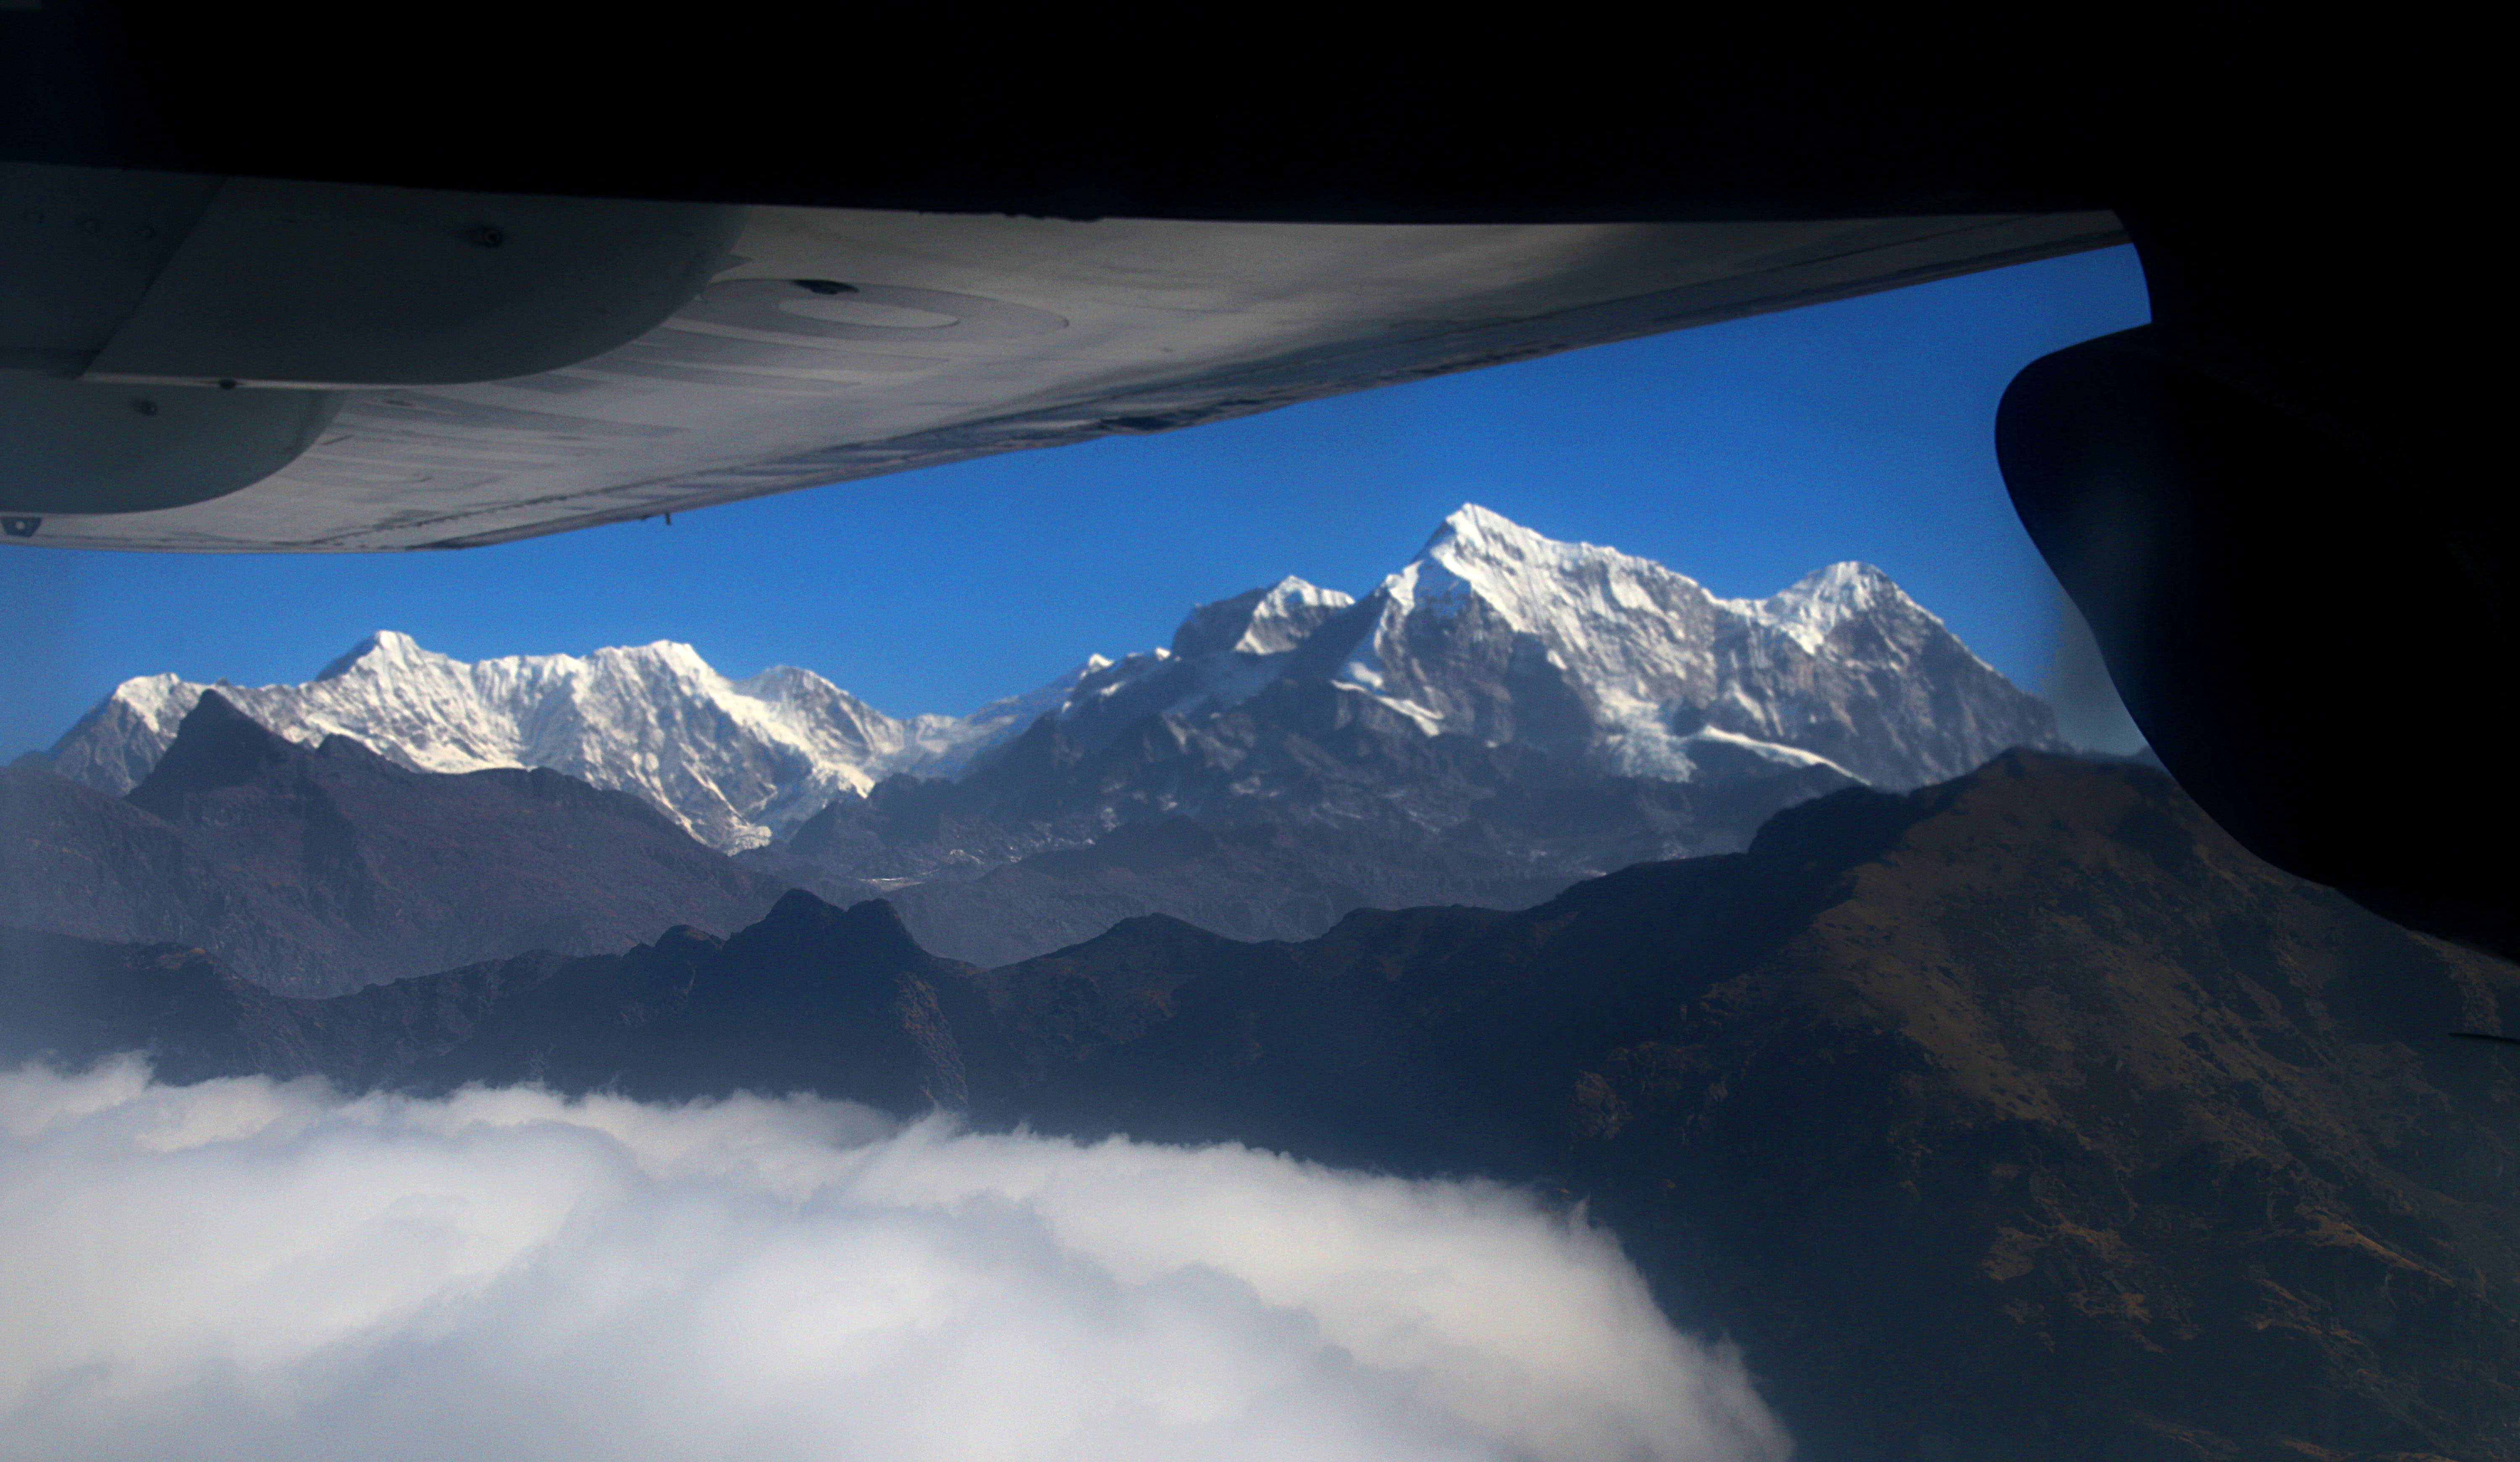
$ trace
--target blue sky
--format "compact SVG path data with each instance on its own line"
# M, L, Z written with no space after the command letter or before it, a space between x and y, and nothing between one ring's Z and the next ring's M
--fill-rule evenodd
M1290 573L1359 593L1414 554L1447 512L1472 500L1552 536L1606 544L1661 561L1727 596L1766 595L1822 564L1855 558L1882 568L1997 667L2032 689L2057 688L2056 590L2006 502L1991 446L1995 405L2013 373L2040 354L2148 318L2138 265L2122 248L1353 395L1183 432L1028 452L525 542L459 553L338 556L183 556L0 550L0 614L19 629L0 677L0 758L44 746L121 678L163 670L247 683L303 679L370 630L392 627L463 659L682 639L731 675L785 662L813 668L884 709L959 711L1040 683L1092 652L1115 655L1164 642L1188 607Z

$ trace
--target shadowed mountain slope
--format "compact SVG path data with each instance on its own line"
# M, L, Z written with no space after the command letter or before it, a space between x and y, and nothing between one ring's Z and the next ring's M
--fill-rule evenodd
M5 911L9 922L97 937L199 943L235 971L283 990L318 994L541 948L575 954L623 949L679 922L731 931L762 916L785 886L696 843L646 802L544 770L495 770L450 775L411 772L338 735L311 749L284 740L206 691L165 754L127 799L116 801L27 765L6 774Z
M1607 773L1569 754L1450 733L1429 736L1404 715L1353 691L1282 681L1196 722L1151 713L1089 746L1061 719L1047 716L960 782L896 778L827 807L781 845L743 854L746 864L840 900L882 892L930 948L979 964L1001 964L1089 937L1121 919L1158 912L1239 937L1312 938L1353 910L1435 902L1526 907L1579 881L1642 860L1739 848L1776 809L1852 784L1829 765L1780 766L1746 756L1734 775L1693 783Z
M1050 955L980 974L922 954L879 901L840 911L792 893L764 924L723 942L682 933L624 956L512 961L310 1002L243 989L196 955L16 938L0 947L9 1057L47 1047L68 1060L125 1046L157 1049L171 1074L252 1069L421 1085L525 1076L663 1097L788 1086L913 1108L966 1103L976 1122L1183 1141L1232 1140L1398 1173L1479 1173L1557 1191L1614 1229L1682 1324L1733 1339L1807 1457L2017 1462L2497 1459L2520 1454L2520 1061L2504 1043L2449 1039L2454 1028L2520 1035L2520 970L2406 932L2248 857L2149 768L2011 753L1965 778L1902 796L1852 789L1785 810L1745 853L1634 867L1519 913L1447 907L1358 913L1306 943L1238 942L1153 916Z
M1252 1142L1344 1165L1499 1174L1564 1188L1619 1232L1682 1320L1735 1336L1810 1456L1998 1458L2520 1456L2520 1062L2450 1029L2520 1031L2520 972L2400 930L2247 856L2157 772L2013 753L1974 775L1901 798L1853 790L1780 813L1747 855L1630 868L1521 914L1438 909L1358 915L1307 945L1231 945L1157 920L990 977L1031 1083L1011 1108L1053 1129Z
M200 950L169 944L119 944L0 927L0 1063L38 1059L75 1068L126 1050L146 1054L162 1079L185 1082L229 1075L322 1076L350 1089L384 1087L439 1092L470 1082L537 1083L575 1093L603 1089L662 1101L741 1091L815 1091L901 1112L967 1108L974 1078L993 1090L1010 1085L1003 1045L969 969L923 953L880 900L842 911L792 890L760 921L728 939L681 926L627 953L569 957L542 951L318 999L281 994L235 976Z

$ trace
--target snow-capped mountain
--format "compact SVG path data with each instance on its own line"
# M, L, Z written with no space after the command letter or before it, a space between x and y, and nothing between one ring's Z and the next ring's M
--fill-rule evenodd
M1451 733L1575 754L1603 771L1686 782L1761 768L1826 766L1886 788L1910 788L1962 774L2011 745L2061 751L2051 709L1997 673L1876 568L1837 563L1764 600L1725 600L1666 567L1602 546L1556 542L1471 504L1450 515L1420 553L1360 601L1293 579L1193 610L1170 646L1089 670L1058 711L1074 743L1092 749L1151 711L1194 721L1246 702L1278 680L1324 684L1369 698L1430 734Z
M217 688L239 708L289 740L312 746L333 734L346 735L416 771L457 772L518 766L551 768L600 787L632 792L665 810L700 841L730 851L762 845L841 795L901 770L950 776L975 754L1063 702L1085 666L1028 695L1008 698L966 717L886 715L809 671L782 665L739 681L718 673L689 646L670 642L572 656L525 656L467 662L422 648L405 634L374 634L305 684ZM126 681L66 735L50 755L55 771L108 792L126 793L154 766L205 686L162 674Z
M1447 518L1422 551L1362 599L1292 578L1192 609L1168 646L1113 662L1096 656L1055 682L965 716L888 716L809 671L785 666L731 680L679 643L462 662L390 632L374 635L306 684L219 688L235 706L292 742L346 734L414 770L546 767L653 801L703 841L730 852L773 842L833 801L897 773L955 778L1048 713L1065 745L1089 754L1153 716L1189 729L1249 705L1276 685L1364 703L1417 730L1544 751L1608 775L1719 783L1796 769L1829 770L1894 789L1961 775L2011 745L2061 750L2050 709L2004 679L1874 568L1835 564L1764 600L1725 600L1664 566L1603 547L1552 540L1474 505ZM149 771L204 687L164 674L127 681L66 735L51 755L56 771L112 793L127 792Z

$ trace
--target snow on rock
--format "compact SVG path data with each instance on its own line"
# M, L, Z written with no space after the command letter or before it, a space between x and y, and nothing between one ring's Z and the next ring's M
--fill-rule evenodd
M1152 714L1193 724L1248 705L1282 680L1372 699L1426 732L1550 746L1623 774L1681 780L1722 779L1822 764L1883 787L1909 788L1965 773L2011 745L2062 750L2050 709L1992 669L1877 569L1853 562L1827 566L1765 600L1719 599L1683 573L1611 548L1552 540L1473 504L1447 517L1419 554L1361 600L1291 577L1192 610L1168 645L1113 662L1097 655L1047 685L961 716L889 717L810 671L785 666L730 681L681 643L462 662L389 631L370 637L307 684L220 689L241 708L293 741L348 734L406 766L436 771L539 765L649 799L712 845L732 850L768 843L840 797L896 772L958 777L1047 713L1089 752ZM125 681L53 750L56 770L111 792L128 791L152 766L203 687L167 674Z
M1267 656L1293 650L1337 612L1355 603L1352 596L1339 591L1322 588L1290 575L1269 586L1194 608L1176 632L1171 652L1184 657L1229 652Z
M571 656L520 656L468 662L423 648L405 634L374 634L304 684L217 688L237 707L284 737L311 746L336 733L354 738L402 765L440 773L520 766L542 767L641 796L672 815L697 838L728 851L762 845L838 797L900 770L951 770L1066 698L1076 674L964 717L892 718L809 671L782 665L739 681L720 675L689 645L669 642ZM153 766L204 687L168 674L127 680L67 734L50 754L56 771L110 792L126 793Z
M994 701L963 718L924 712L907 721L909 741L915 754L890 770L913 770L922 776L958 778L991 749L1018 735L1043 715L1058 709L1086 678L1110 664L1109 660L1096 654L1062 675L1031 691Z
M1822 764L1887 787L1914 786L1966 772L2010 745L2060 748L2049 708L1998 674L1877 569L1854 563L1827 566L1767 600L1723 600L1670 568L1610 548L1553 540L1473 504L1447 517L1419 554L1360 602L1293 579L1192 610L1168 650L1127 659L1088 678L1059 710L1077 742L1089 747L1150 710L1195 719L1245 704L1276 679L1318 680L1377 702L1426 732L1559 746L1617 772L1684 781Z

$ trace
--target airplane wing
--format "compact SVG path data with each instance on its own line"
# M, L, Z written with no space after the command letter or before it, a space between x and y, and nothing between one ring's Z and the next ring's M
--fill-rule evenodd
M1109 7L1034 7L986 18L918 7L726 8L703 23L533 25L523 12L397 27L390 43L308 53L302 26L227 6L0 0L0 540L186 550L386 549L484 543L978 455L1229 416L1332 392L1876 289L2116 240L2120 219L2140 252L2154 326L2034 365L2007 395L2004 475L2164 762L2257 852L2422 929L2520 954L2511 826L2520 819L2520 545L2494 343L2510 338L2491 260L2500 50L2482 26L2371 7L1829 7L1574 8L1501 24L1430 23L1423 7L1343 6L1334 20L1237 14L1229 43ZM2442 754L2339 754L2406 745L2409 705ZM320 189L379 190L337 208Z
M555 364L492 348L481 359L536 369L465 382L463 364L430 359L425 290L363 335L411 343L371 375L438 384L378 385L353 365L203 364L186 332L232 349L262 326L191 320L196 295L231 311L256 297L317 318L266 327L275 340L366 306L331 274L220 251L219 204L192 201L200 220L176 246L129 262L73 349L34 350L54 337L0 342L45 423L64 420L57 396L172 421L193 409L267 407L260 457L239 456L237 487L162 492L135 511L76 511L84 501L0 502L11 543L179 551L372 551L476 546L1004 452L1216 421L1322 396L1805 304L2122 241L2117 218L2104 212L1697 223L1367 224L1064 219L786 206L720 210L698 292L627 340L544 319L537 338L582 343ZM369 189L432 218L508 216L533 201ZM235 247L287 234L271 220L295 213L267 199ZM610 266L581 240L577 275ZM118 413L109 427L118 447L140 424ZM471 224L472 245L505 243L488 224ZM615 232L652 226L649 214L621 214Z

